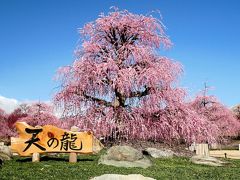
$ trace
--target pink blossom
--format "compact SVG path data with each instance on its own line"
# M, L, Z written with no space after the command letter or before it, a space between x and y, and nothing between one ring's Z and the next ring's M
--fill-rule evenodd
M184 89L176 87L183 70L181 64L158 54L160 47L167 47L171 46L171 42L165 33L165 28L159 20L150 16L146 16L133 14L125 10L121 11L116 10L106 15L101 14L100 17L93 22L87 23L80 31L82 38L82 46L76 50L76 60L64 74L61 80L61 88L54 98L56 104L64 109L65 119L69 119L69 124L78 126L83 130L92 130L97 137L104 137L107 139L139 139L161 141L169 143L176 142L212 142L217 140L217 126L206 120L205 116L201 115L185 102L186 93Z
M201 116L206 119L209 123L214 124L217 128L217 133L215 136L219 138L219 140L223 140L227 137L232 136L236 136L239 134L240 130L240 123L234 115L232 111L219 102L214 96L198 95L190 104L191 108L192 108Z

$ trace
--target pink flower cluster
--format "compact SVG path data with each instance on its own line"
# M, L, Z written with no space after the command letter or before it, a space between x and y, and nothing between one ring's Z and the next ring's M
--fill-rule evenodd
M121 138L126 140L131 139L140 139L169 142L184 142L188 143L195 142L213 142L222 137L230 135L235 135L239 128L238 123L230 111L225 107L219 103L215 103L212 107L208 108L195 105L200 103L200 98L198 97L192 102L185 102L186 93L184 89L177 87L177 81L183 70L180 64L158 54L160 46L168 47L172 44L166 35L161 21L151 16L146 16L133 14L125 10L121 11L116 10L106 15L101 14L99 18L95 21L87 24L80 30L83 42L81 48L76 49L76 59L73 65L61 69L59 73L61 76L61 90L55 95L55 102L65 110L65 118L70 120L71 124L79 126L83 129L92 130L97 137L103 137L113 139ZM232 124L232 126L226 127L227 122Z
M54 116L51 108L45 104L41 103L37 103L28 108L26 114L19 119L25 121L34 126L39 125L51 124L68 129L74 125L78 126L82 131L87 130L93 131L95 136L99 137L103 137L107 140L136 140L140 139L145 140L159 141L169 143L213 142L223 139L228 136L236 136L240 128L239 123L230 110L212 97L206 96L199 96L190 102L186 102L186 91L182 88L178 87L178 81L183 71L181 64L170 59L159 55L159 47L171 47L171 42L165 33L164 27L161 21L151 16L146 16L133 14L125 10L121 11L116 10L106 15L102 14L96 21L86 24L80 31L82 38L82 43L80 47L76 49L76 59L72 65L60 68L56 77L61 81L61 88L54 98L56 105L64 110L64 116L61 121ZM0 123L6 123L0 119Z

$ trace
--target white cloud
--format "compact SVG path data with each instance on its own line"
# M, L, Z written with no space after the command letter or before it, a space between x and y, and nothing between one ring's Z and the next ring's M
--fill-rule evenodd
M7 98L0 95L0 108L6 111L6 113L10 113L21 103L17 100L12 98Z
M4 110L5 112L9 114L15 110L13 109L16 109L19 105L23 103L30 104L35 103L33 102L38 102L37 100L35 101L31 100L19 101L16 99L12 98L8 98L0 95L0 108ZM55 116L60 117L61 117L62 113L62 110L58 108L54 108L54 112ZM51 101L42 101L45 103L51 105L53 105Z

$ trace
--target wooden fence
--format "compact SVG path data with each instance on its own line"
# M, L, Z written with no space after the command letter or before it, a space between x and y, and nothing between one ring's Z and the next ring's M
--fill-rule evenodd
M240 150L210 150L209 153L210 156L215 157L227 158L236 159L240 159Z

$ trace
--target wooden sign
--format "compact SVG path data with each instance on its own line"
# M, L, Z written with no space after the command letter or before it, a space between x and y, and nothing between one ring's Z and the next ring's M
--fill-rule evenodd
M64 153L69 152L73 152L85 154L93 153L93 136L92 132L79 132L67 131L56 127L51 125L46 125L42 127L33 127L24 122L17 122L16 127L19 133L19 138L11 137L11 147L12 151L17 153L22 156L29 156L35 153L56 152L60 152Z

